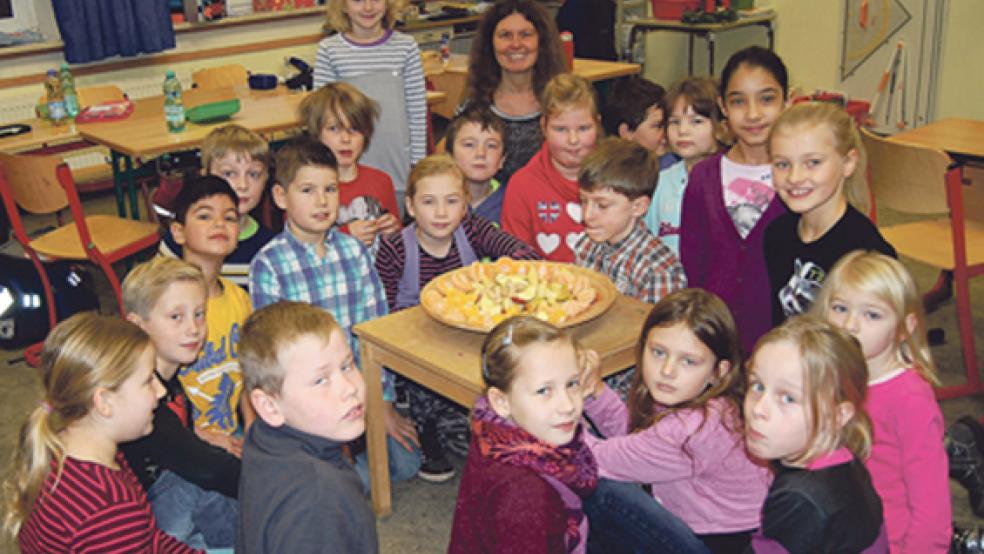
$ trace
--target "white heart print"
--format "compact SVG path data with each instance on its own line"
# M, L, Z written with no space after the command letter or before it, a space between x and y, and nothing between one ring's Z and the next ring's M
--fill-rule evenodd
M576 243L577 243L584 233L582 232L571 232L566 235L565 240L568 247L573 251L575 248Z
M566 211L573 221L577 223L581 223L583 214L582 207L580 203L573 202L569 202L566 206Z
M549 234L540 232L536 236L537 245L544 254L549 255L560 246L560 236L554 232Z

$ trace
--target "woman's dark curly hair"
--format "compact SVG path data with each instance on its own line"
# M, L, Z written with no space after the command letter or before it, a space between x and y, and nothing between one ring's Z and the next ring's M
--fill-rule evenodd
M556 25L545 9L535 0L500 0L487 10L479 25L469 56L469 68L466 97L470 103L476 103L480 105L491 105L493 94L501 80L501 69L494 52L493 41L495 30L500 21L516 12L532 23L537 32L539 43L537 60L533 69L533 89L538 99L546 85L555 75L566 71L566 62Z

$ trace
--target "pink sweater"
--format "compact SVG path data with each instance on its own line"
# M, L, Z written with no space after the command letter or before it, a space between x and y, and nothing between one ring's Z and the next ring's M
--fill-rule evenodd
M697 534L728 533L752 530L759 526L760 513L770 482L770 475L765 463L756 464L747 457L741 436L736 437L723 426L722 420L727 404L724 399L714 399L709 403L707 421L701 427L702 415L698 410L685 411L669 416L651 428L628 435L628 412L624 404L613 391L606 387L598 397L585 403L585 411L602 432L610 438L602 440L585 434L585 438L598 462L601 476L617 480L652 484L653 495L670 511L684 521Z
M947 552L952 524L947 458L943 443L944 421L931 386L915 371L906 369L869 384L866 408L873 422L874 441L870 457L866 463L876 491L882 499L885 522L892 553L930 554Z

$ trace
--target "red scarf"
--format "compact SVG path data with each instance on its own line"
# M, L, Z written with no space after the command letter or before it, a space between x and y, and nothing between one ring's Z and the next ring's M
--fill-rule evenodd
M565 445L555 446L544 443L528 432L496 414L489 405L484 395L476 403L473 413L472 430L482 455L498 462L513 466L529 468L543 476L553 485L551 479L559 482L581 498L589 497L594 491L598 482L598 465L593 455L582 438L583 428L579 425L573 439ZM579 502L573 506L565 500L568 511L566 539L569 551L581 543L580 529L584 516Z

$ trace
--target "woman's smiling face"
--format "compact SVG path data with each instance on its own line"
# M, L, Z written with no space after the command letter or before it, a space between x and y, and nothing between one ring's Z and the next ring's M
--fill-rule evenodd
M537 61L539 44L539 35L533 24L520 13L514 13L502 19L496 26L493 35L493 48L497 62L503 72L514 73L531 72Z

